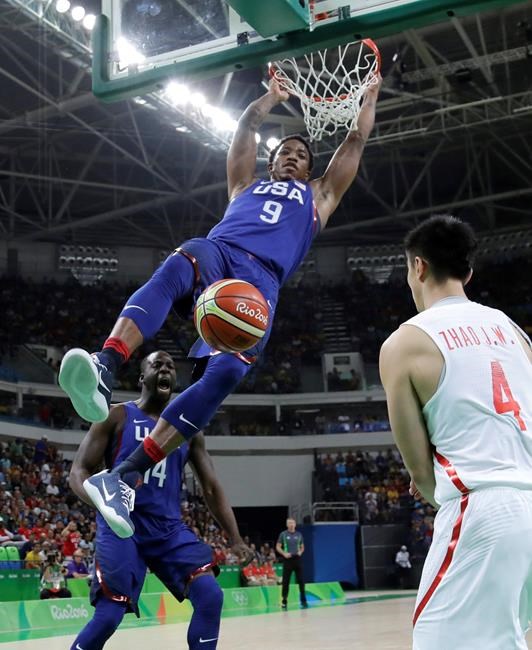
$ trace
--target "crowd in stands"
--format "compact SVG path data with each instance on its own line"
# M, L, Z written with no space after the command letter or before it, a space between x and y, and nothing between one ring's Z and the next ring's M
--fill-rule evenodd
M68 476L71 463L63 459L60 452L44 437L36 442L17 438L0 442L0 546L17 546L21 562L25 568L39 569L45 578L46 569L59 565L66 578L89 577L94 567L95 511L77 498L68 486ZM184 492L182 504L183 521L202 539L212 547L216 563L223 565L239 565L239 559L231 550L226 536L211 516L201 496ZM276 559L274 551L268 543L262 543L258 549L247 537L246 542L255 553L253 566L269 574L269 568ZM260 575L256 573L250 583Z
M410 528L409 549L414 559L425 558L432 540L435 511L429 504L415 501L409 494L410 477L397 450L389 449L384 452L364 451L320 455L315 457L316 501L333 502L351 502L357 504L360 524L384 524L401 523L408 524ZM336 508L324 509L319 512L319 519L323 521L348 520L354 517L352 509Z
M36 443L18 438L0 442L0 515L2 519L0 533L0 544L12 544L18 547L21 559L25 561L27 568L43 568L54 558L61 557L71 577L74 573L89 572L93 562L95 526L94 511L79 500L69 489L67 483L70 463L64 460L56 448L44 436Z
M95 511L79 500L67 486L70 464L45 437L36 442L19 439L0 441L0 545L16 545L25 567L39 569L43 572L59 563L66 578L89 577L94 563ZM425 557L432 539L435 511L429 504L414 501L409 494L409 476L396 450L389 449L385 451L352 451L323 454L315 458L315 499L320 501L349 502L358 506L358 518L361 524L403 523L410 526L409 549L414 560ZM226 537L209 512L201 496L183 491L182 519L197 535L212 547L217 564L239 566L239 558L233 553ZM246 536L245 541L254 553L254 560L242 575L246 585L276 584L278 579L273 566L277 558L272 545L264 542L257 546ZM351 504L346 510L322 510L316 518L320 521L333 521L354 518Z
M325 297L332 298L345 305L345 317L351 337L351 350L361 352L366 362L376 363L381 343L404 321L415 314L414 306L406 286L405 271L397 268L385 284L375 284L360 270L354 271L346 281L336 284L316 278L310 285L286 286L281 292L271 338L264 356L245 378L238 390L242 392L273 393L292 393L301 389L301 369L308 364L319 365L324 347L322 302ZM0 321L0 376L7 379L13 371L9 364L9 356L17 345L30 343L57 347L64 350L76 345L92 350L101 346L124 302L136 287L107 284L81 287L73 278L62 285L50 279L37 283L17 277L0 277L0 301L3 306L3 317ZM525 329L532 328L532 297L530 285L521 281L532 273L532 260L525 257L509 260L485 261L478 265L468 288L470 298L502 309ZM164 327L184 356L197 336L191 322L183 321L172 314ZM117 384L124 389L136 389L138 377L138 358L155 348L156 342L148 342L121 371ZM360 387L360 377L336 378L333 372L329 378L329 388L335 390L355 390ZM52 367L57 371L57 362L50 360Z

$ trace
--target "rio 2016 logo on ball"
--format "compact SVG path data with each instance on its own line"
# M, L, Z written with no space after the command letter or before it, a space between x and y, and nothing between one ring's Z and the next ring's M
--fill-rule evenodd
M268 327L269 317L269 308L266 300L260 291L250 283L236 279L224 279L211 284L198 298L194 312L194 323L201 338L210 346L223 352L242 352L254 346L264 335Z

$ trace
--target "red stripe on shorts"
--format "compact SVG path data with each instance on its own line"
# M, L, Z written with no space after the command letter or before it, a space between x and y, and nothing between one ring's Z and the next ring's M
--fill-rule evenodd
M113 593L106 583L104 579L103 574L97 561L96 564L96 577L105 596L109 599L115 602L120 602L129 603L130 599L128 596L120 595Z
M434 455L439 463L445 470L450 479L456 488L464 495L469 493L470 491L463 483L458 476L456 470L451 462L437 451L434 451Z
M468 494L464 494L461 498L460 505L460 513L453 527L451 539L447 549L445 557L441 566L436 576L415 611L413 621L415 627L417 620L445 575L450 565L453 558L455 549L459 539L463 520L464 513L467 507L469 499Z

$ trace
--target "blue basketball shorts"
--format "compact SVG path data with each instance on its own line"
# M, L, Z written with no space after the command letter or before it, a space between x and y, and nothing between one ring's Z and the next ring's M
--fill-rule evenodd
M102 595L116 601L121 601L127 603L127 610L138 614L138 601L144 581L147 568L156 575L172 594L181 602L185 597L187 584L191 576L201 568L211 568L217 573L219 569L215 566L212 548L200 540L183 522L163 520L159 517L140 516L133 511L132 516L136 529L135 534L131 538L120 539L111 530L101 516L97 513L97 522L95 560L95 575L91 585L90 599L92 605Z
M197 281L192 300L188 299L176 304L176 311L183 317L190 318L193 306L202 291L215 281L228 278L234 278L246 281L254 285L264 296L269 306L269 316L268 327L262 339L252 348L244 353L245 358L252 358L260 356L265 347L270 336L278 299L279 288L279 282L273 273L266 268L256 257L242 250L225 245L221 242L213 241L203 238L195 238L187 241L180 246L178 250L184 252L189 259L194 260L197 276ZM189 357L197 359L210 356L216 351L199 338L192 347L189 353Z

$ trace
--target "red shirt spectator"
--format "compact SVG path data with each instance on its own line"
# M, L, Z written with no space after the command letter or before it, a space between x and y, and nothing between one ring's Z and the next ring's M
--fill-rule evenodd
M81 539L81 536L77 529L77 524L71 521L68 525L64 530L62 534L63 542L62 551L63 557L71 557L74 553L78 546Z
M4 519L0 518L0 543L7 542L5 541L10 541L13 537L13 533L5 528L4 525L3 520Z
M216 564L221 565L226 564L226 556L223 550L220 546L217 546L214 551L214 559L216 563Z
M267 562L261 567L260 568L261 575L262 575L267 578L272 579L276 579L276 574L274 569L271 563Z
M252 563L246 566L243 570L243 574L246 579L247 580L252 583L256 583L260 579L261 575L261 568L258 563L258 560L255 558Z
M32 529L31 529L24 525L22 525L18 528L17 532L18 534L23 536L27 539L29 539L30 534L32 533Z
M34 533L37 540L40 540L47 535L47 529L43 526L36 524L30 531Z

